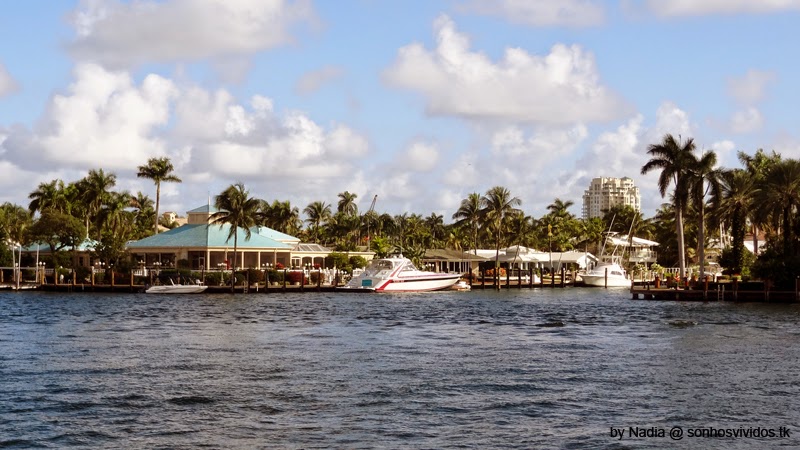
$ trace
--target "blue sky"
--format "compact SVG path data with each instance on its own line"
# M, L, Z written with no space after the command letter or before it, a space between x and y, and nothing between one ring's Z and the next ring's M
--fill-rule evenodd
M78 180L95 167L116 173L119 189L155 195L153 185L135 177L136 167L154 156L170 156L183 183L162 187L162 209L185 213L234 182L243 181L253 195L268 200L289 200L301 209L316 199L335 205L339 191L355 192L363 211L378 194L377 211L392 213L444 214L447 222L469 192L484 192L495 184L508 187L527 213L539 218L555 198L575 201L572 211L580 216L581 196L594 176L629 176L640 186L644 214L649 218L663 201L655 187L656 173L641 177L647 147L667 133L694 138L700 149L716 150L721 167L737 167L736 151L775 150L787 157L800 158L800 138L795 110L800 98L797 50L800 0L594 0L292 1L263 0L61 1L37 0L4 4L0 27L0 200L27 205L29 192L50 179Z

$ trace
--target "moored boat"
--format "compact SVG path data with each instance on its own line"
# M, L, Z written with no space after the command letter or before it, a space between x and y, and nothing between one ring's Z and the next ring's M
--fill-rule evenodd
M627 275L626 271L622 268L620 264L612 260L608 260L600 263L592 269L582 274L581 277L584 284L588 286L605 287L625 287L630 288L632 285L632 280Z
M442 273L419 270L408 258L399 255L393 257L377 259L370 262L365 270L357 276L353 277L345 286L337 288L338 290L349 291L378 292L408 292L433 291L449 289L460 280L460 273Z
M149 294L182 294L199 293L204 291L209 287L201 284L187 285L181 285L172 284L168 285L163 285L151 286L144 291Z

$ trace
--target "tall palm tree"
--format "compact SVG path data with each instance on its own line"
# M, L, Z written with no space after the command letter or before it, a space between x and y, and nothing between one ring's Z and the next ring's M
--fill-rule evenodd
M783 257L787 258L794 255L794 235L793 220L795 212L800 205L800 160L788 159L772 165L768 171L758 196L758 203L763 211L780 220L780 230L783 246Z
M487 191L485 195L481 198L482 211L484 220L495 233L495 246L496 250L495 265L495 277L498 277L499 261L499 251L501 246L503 226L507 218L512 214L519 210L515 207L521 205L521 200L516 197L512 197L510 191L504 187L496 186ZM495 285L497 289L501 288L495 279Z
M158 235L158 218L160 203L160 187L162 182L181 182L181 179L174 175L174 167L169 158L164 157L160 158L150 158L146 164L138 167L137 177L149 179L153 181L156 187L155 220L154 233Z
M482 211L481 195L477 192L468 194L467 198L462 200L458 210L453 214L452 219L457 220L456 225L468 225L472 233L472 241L475 254L477 255L478 241L478 232L482 217L481 209Z
M698 225L698 236L697 253L700 265L699 271L701 278L705 273L705 196L711 191L713 197L718 197L720 188L719 180L720 174L720 170L716 168L716 154L712 151L704 153L699 159L692 155L688 175L688 180L691 197L695 203L699 212Z
M434 248L441 246L446 237L446 233L443 216L432 212L428 217L424 219L424 223L430 234L431 240L431 247Z
M38 188L29 194L29 198L31 201L29 205L29 211L33 214L37 212L41 212L47 209L53 209L60 212L65 212L66 206L66 202L64 182L59 179L55 179L48 183L43 182L39 184Z
M258 223L261 202L257 199L250 196L243 183L239 182L228 187L221 193L215 197L215 206L218 211L210 216L210 224L219 225L220 229L227 224L230 228L226 242L233 238L234 246L231 282L231 290L234 291L238 244L238 232L241 227L247 240L251 238L252 234L250 229Z
M643 175L655 169L661 170L658 180L658 186L661 197L665 196L670 185L674 185L674 193L673 198L676 217L676 232L678 243L678 252L680 276L682 280L686 274L686 266L683 217L688 202L689 192L687 176L695 147L694 141L691 137L684 143L678 141L670 134L666 134L660 144L650 144L647 152L652 158L640 169Z
M339 200L337 206L337 211L346 215L355 215L358 213L358 209L355 200L358 197L357 194L346 191L338 194Z
M89 226L93 221L97 226L97 222L101 207L109 198L111 190L116 184L116 175L112 173L107 174L101 169L93 170L89 171L88 175L77 183L78 190L81 202L84 208L85 214L86 235L89 236ZM99 239L99 226L97 236Z
M727 219L732 238L731 249L735 267L728 267L736 274L741 274L744 260L744 241L748 211L754 207L754 202L759 190L754 184L754 179L747 171L740 169L722 171L720 178L720 190L717 196L712 196L713 212L720 222Z
M759 186L763 185L768 172L773 165L781 162L782 158L780 154L773 151L771 155L766 154L763 149L758 149L752 157L741 151L737 153L738 158L748 173L753 179L754 186ZM755 255L759 255L759 236L761 226L766 222L767 218L762 216L763 210L760 208L751 208L748 214L752 227L753 243L753 251Z
M307 218L306 221L309 225L310 230L313 242L318 244L320 231L323 225L329 221L332 215L331 210L331 205L328 204L322 201L314 201L307 206L303 211Z

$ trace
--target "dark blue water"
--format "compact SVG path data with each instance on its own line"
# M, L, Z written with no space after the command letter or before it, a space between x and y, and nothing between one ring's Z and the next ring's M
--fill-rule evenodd
M800 307L791 305L633 301L625 291L577 289L452 292L405 295L358 295L334 293L160 296L137 294L100 294L0 293L0 447L183 448L650 448L766 448L799 446L800 426ZM688 432L704 427L739 429L788 427L790 438L689 437ZM630 437L630 427L667 432L665 437ZM673 427L681 427L685 437L677 442L667 435ZM625 429L623 440L611 436L611 427Z

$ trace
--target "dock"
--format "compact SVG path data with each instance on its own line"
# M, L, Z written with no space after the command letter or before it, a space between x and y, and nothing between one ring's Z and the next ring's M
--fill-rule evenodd
M630 290L633 300L697 301L723 301L746 302L793 303L800 302L800 282L796 283L795 290L785 290L773 289L769 282L749 282L743 283L726 281L714 283L696 283L690 286L655 287L648 284L635 286Z

